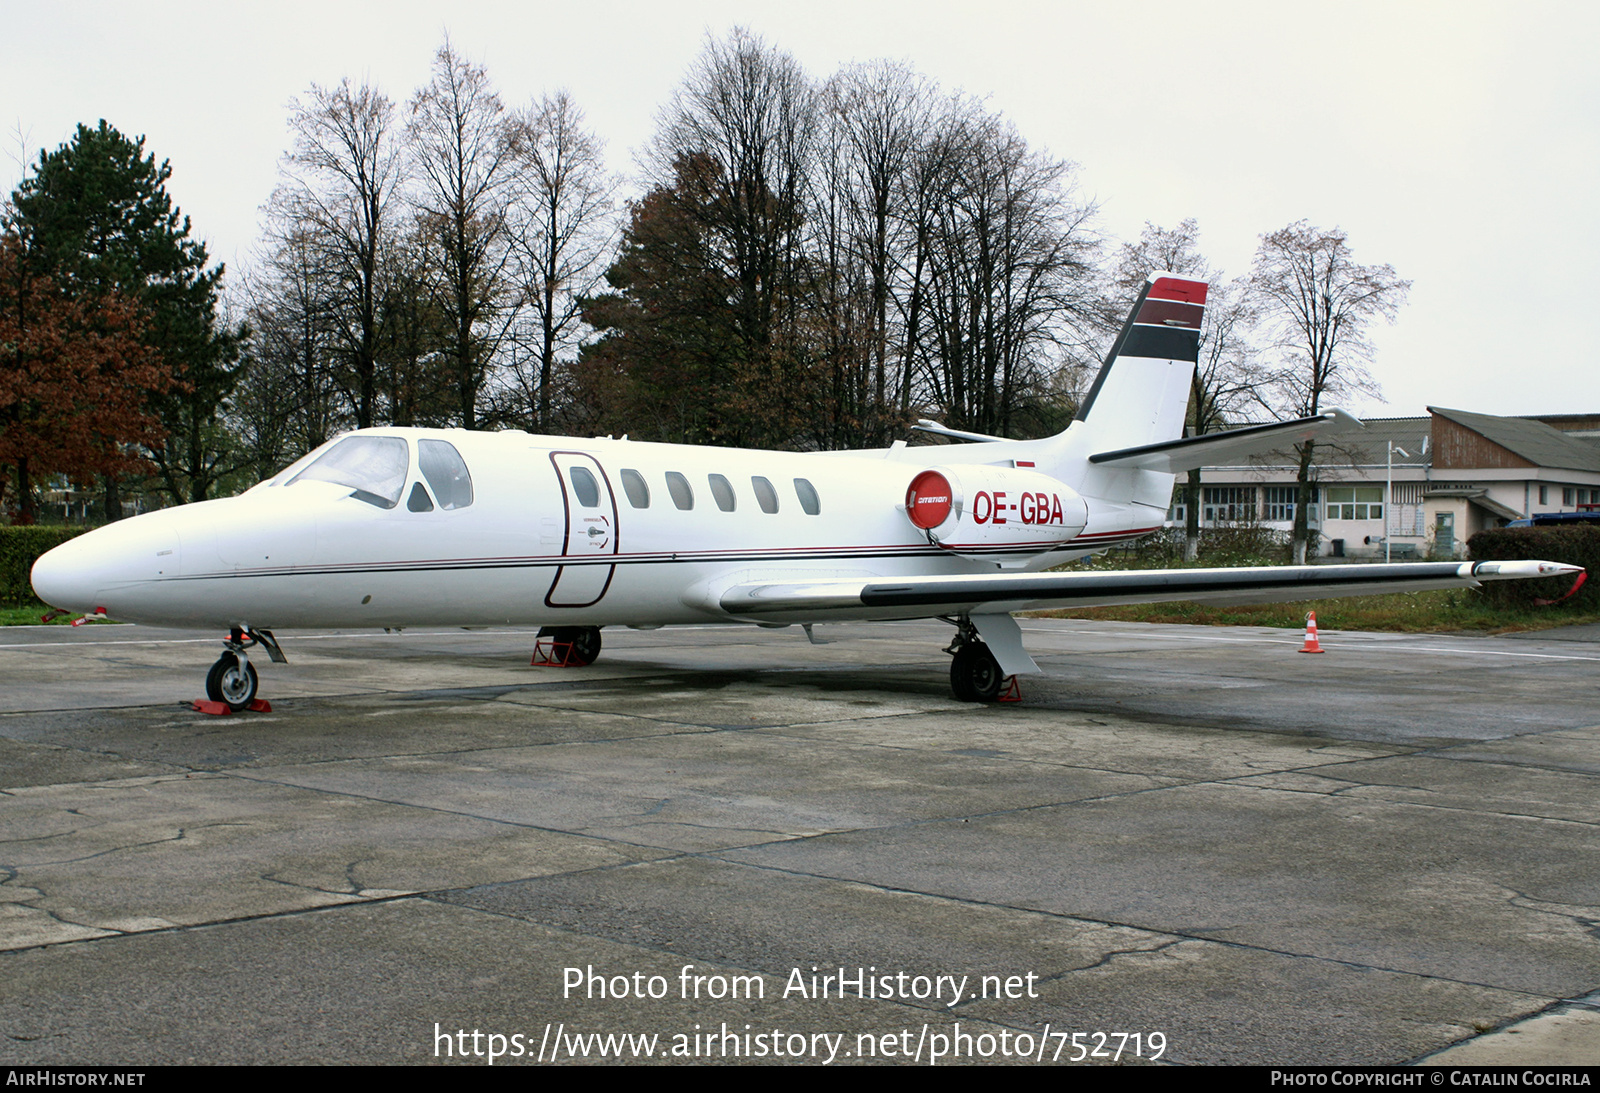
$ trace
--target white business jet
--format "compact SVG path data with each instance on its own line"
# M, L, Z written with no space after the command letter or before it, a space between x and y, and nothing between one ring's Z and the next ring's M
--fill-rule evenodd
M1023 442L921 425L963 444L830 453L793 453L454 430L375 428L344 434L241 495L142 515L82 535L40 557L31 576L39 597L56 607L142 623L226 630L225 649L206 679L209 698L241 710L255 699L258 675L245 650L256 645L283 661L273 630L282 628L537 625L564 650L564 662L587 664L599 654L601 627L720 623L774 625L938 617L953 625L951 680L957 698L993 701L1009 676L1040 671L1023 646L1013 610L1176 600L1275 601L1471 585L1483 580L1576 573L1579 567L1545 562L1427 563L1112 572L1044 570L1157 530L1169 508L1175 472L1218 461L1234 464L1304 439L1362 428L1343 412L1186 439L1182 435L1207 288L1204 282L1158 273L1144 287L1072 425L1060 435Z

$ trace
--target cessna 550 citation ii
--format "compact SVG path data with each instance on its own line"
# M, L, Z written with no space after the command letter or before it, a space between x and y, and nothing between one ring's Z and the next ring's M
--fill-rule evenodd
M242 495L145 514L82 535L40 557L31 576L39 597L56 607L142 623L227 630L225 649L206 679L210 698L241 710L254 701L258 678L245 650L258 644L279 662L278 628L538 625L569 651L565 663L590 663L600 651L600 627L720 623L765 625L938 617L953 624L951 680L957 698L993 701L1009 676L1040 671L1025 650L1013 610L1177 600L1273 601L1475 585L1478 581L1580 572L1578 567L1538 561L1277 567L1117 572L1044 570L1157 530L1169 506L1175 473L1205 464L1235 463L1304 439L1362 428L1343 412L1186 439L1182 436L1207 289L1204 282L1158 273L1147 281L1071 427L1053 438L1019 441L922 426L968 444L832 453L789 453L454 430L373 427L340 436Z

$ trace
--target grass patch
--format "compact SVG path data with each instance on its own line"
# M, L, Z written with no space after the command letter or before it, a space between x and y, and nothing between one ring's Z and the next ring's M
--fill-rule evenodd
M1189 602L1178 602L1035 612L1034 617L1073 618L1138 622L1271 627L1290 629L1303 629L1307 611L1316 612L1319 629L1419 632L1507 633L1600 622L1600 614L1565 611L1553 608L1517 610L1490 604L1474 589L1447 589L1434 591L1339 598L1291 603L1229 606Z
M44 604L37 602L31 605L21 606L0 606L0 626L43 625L43 617L53 610ZM51 620L47 625L70 625L72 620L82 616L75 614L67 614ZM87 625L105 625L111 620L95 621Z

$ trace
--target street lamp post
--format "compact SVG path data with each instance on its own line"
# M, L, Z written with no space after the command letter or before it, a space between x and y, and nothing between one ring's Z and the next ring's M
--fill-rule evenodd
M1384 538L1385 550L1385 563L1390 564L1392 560L1392 550L1391 543L1393 523L1391 512L1393 503L1392 472L1393 455L1397 452L1407 458L1411 458L1407 451L1395 445L1391 439L1387 441L1387 457L1386 484L1384 508L1385 532Z

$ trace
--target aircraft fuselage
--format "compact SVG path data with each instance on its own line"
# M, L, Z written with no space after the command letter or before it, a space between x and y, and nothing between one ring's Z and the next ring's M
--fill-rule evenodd
M907 485L927 466L1025 466L1041 441L911 448L865 453L807 454L453 430L378 429L352 435L400 438L409 446L408 470L396 504L381 508L338 482L291 480L306 460L239 496L147 514L91 533L46 556L34 573L35 585L49 603L130 621L218 628L393 627L424 625L658 625L735 620L717 605L722 587L748 581L988 573L1044 569L1148 529L1161 516L1103 504L1066 546L1056 546L1063 521L1086 506L1071 487L978 491L964 501L992 526L1018 531L1024 549L981 545L970 555L937 546L905 514ZM449 510L424 491L425 512L410 506L414 491L430 489L419 468L418 441L445 441L459 451L470 472L472 503Z

